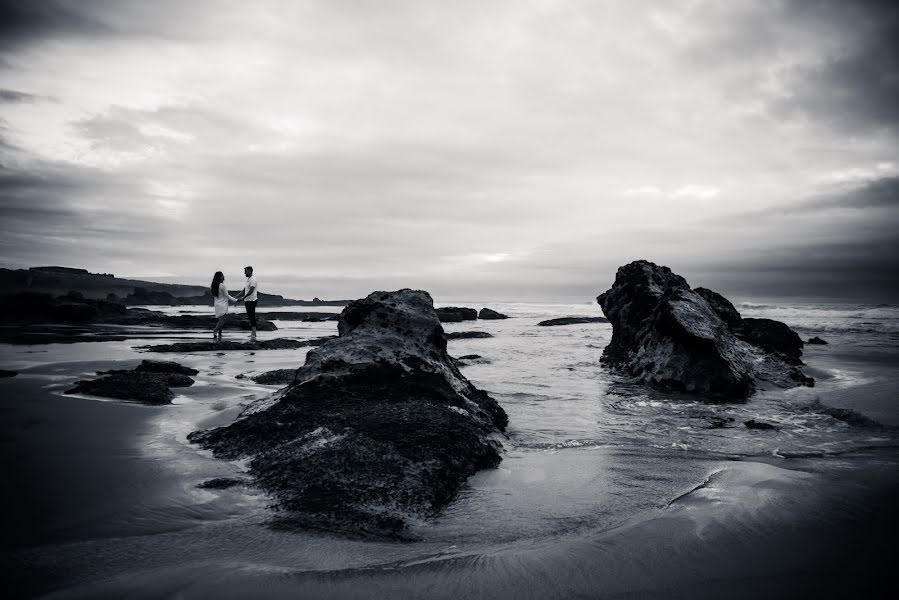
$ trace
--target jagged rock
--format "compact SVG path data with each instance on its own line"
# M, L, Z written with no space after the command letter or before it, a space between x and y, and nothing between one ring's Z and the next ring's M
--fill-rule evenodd
M730 325L739 323L742 319L741 315L730 301L720 294L706 288L699 287L692 290L697 294L704 298L715 313L726 323Z
M214 456L230 460L252 456L248 469L259 486L276 498L284 519L290 525L351 532L401 535L409 516L432 516L451 500L465 480L476 471L498 465L500 445L495 436L508 424L506 414L494 399L475 387L461 374L446 351L446 341L429 293L404 289L396 292L376 292L347 306L338 323L339 337L309 352L305 364L296 373L296 382L275 394L250 405L232 425L190 434L189 440L213 451Z
M704 394L711 399L745 399L762 383L783 387L813 385L814 381L802 374L798 367L801 345L796 346L797 336L781 323L764 319L741 319L735 322L733 306L718 294L705 290L701 294L691 289L685 280L668 269L646 261L636 261L618 269L614 286L596 299L613 326L613 336L601 359L608 366L657 388Z
M285 338L278 338L270 340L258 340L254 342L245 341L243 342L228 340L219 341L185 342L140 347L146 351L162 353L175 352L227 351L236 350L270 350L293 349L320 345L336 337L334 335L304 340L296 340Z
M491 309L487 308L482 308L478 314L478 319L491 320L495 320L508 319L508 316Z
M468 320L477 320L477 310L472 308L458 307L443 307L435 309L435 310L440 322L460 322Z
M265 385L286 385L294 382L297 371L297 369L294 368L290 369L279 369L270 371L251 377L254 382Z
M198 375L199 371L195 369L181 365L172 361L166 361L148 360L144 359L134 370L138 371L156 373L173 373L191 376Z
M8 378L15 377L18 373L15 371L0 369L0 378Z
M757 430L777 430L778 428L771 424L764 422L751 419L744 422L744 424L747 428Z
M594 323L609 323L608 319L604 317L565 317L563 318L556 318L542 321L538 323L538 326L558 326L575 324Z
M817 336L810 338L807 342L804 343L811 345L828 345L828 342L821 338Z
M189 387L195 382L192 378L184 374L169 372L150 372L134 370L114 370L103 373L104 376L94 380L86 380L78 381L74 387L64 393L69 394L77 393L118 399L131 400L151 404L170 404L174 396L171 387Z
M488 332L478 331L465 331L461 332L451 332L444 334L447 340L467 339L484 338L490 338L494 336Z

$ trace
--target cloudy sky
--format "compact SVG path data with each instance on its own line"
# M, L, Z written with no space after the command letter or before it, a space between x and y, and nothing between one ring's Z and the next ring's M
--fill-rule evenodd
M809 1L375 0L150 2L35 0L0 3L0 264L10 268L56 263L125 275L205 284L216 269L238 281L243 264L255 264L263 290L298 297L356 297L377 288L424 287L440 298L589 299L609 286L618 265L641 257L667 264L693 282L745 297L814 295L887 301L899 297L899 10L877 2Z

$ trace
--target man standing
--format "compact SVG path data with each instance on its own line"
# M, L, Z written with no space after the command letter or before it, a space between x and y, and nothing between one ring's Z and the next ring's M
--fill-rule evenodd
M257 323L255 312L258 298L257 293L257 289L258 285L256 279L253 275L253 266L248 266L243 270L247 278L244 290L238 295L237 300L244 299L246 311L251 327L251 332L250 341L255 343Z

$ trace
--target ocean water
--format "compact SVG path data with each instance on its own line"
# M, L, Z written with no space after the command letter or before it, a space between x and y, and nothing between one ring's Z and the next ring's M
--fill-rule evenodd
M760 392L745 404L705 404L690 396L653 392L607 372L598 361L613 332L607 323L539 328L537 321L562 316L602 316L597 304L539 304L472 301L453 305L494 308L514 318L443 325L447 331L488 330L493 338L449 341L450 354L481 356L461 372L496 398L510 415L503 461L497 469L477 473L439 517L412 524L413 543L271 529L270 499L252 489L200 490L195 485L211 477L239 476L246 464L216 460L185 441L189 431L230 422L248 402L277 390L238 376L301 365L306 350L163 355L201 370L195 386L181 390L172 407L151 407L60 395L74 380L101 368L128 366L147 356L136 347L161 340L151 330L143 341L0 348L3 367L21 370L18 385L53 397L57 403L89 403L99 415L114 407L140 417L136 431L102 451L116 453L118 476L98 479L103 501L89 510L60 503L59 514L36 526L34 543L19 544L12 556L23 581L51 597L490 597L541 598L606 595L665 597L673 588L712 598L740 578L828 569L808 547L826 547L845 515L878 514L878 491L896 482L899 434L899 309L892 306L738 303L742 316L784 320L805 339L818 334L830 344L805 347L806 372L817 379L816 387ZM280 330L259 337L315 337L336 333L336 323L276 322ZM820 412L820 405L852 409L882 424L878 427L855 427ZM749 418L770 423L778 429L762 432L744 427ZM282 310L338 312L337 308L278 307ZM169 307L168 312L204 312L204 307ZM801 537L786 535L794 527L805 527ZM247 334L231 331L225 337L239 339Z

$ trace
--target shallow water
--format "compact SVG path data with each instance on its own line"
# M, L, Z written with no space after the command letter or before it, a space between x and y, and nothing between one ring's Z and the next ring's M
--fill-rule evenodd
M691 397L651 392L613 376L598 361L612 334L607 323L538 328L537 321L560 316L601 316L598 305L452 303L465 306L490 306L515 318L444 325L447 331L484 330L495 337L449 341L453 356L477 354L483 358L462 373L501 402L510 419L502 465L473 476L457 498L438 518L412 524L413 543L350 539L320 533L281 531L269 527L269 499L251 489L201 490L195 486L204 479L241 475L243 463L216 460L185 441L189 431L230 422L243 406L278 389L236 377L301 365L307 350L160 355L201 370L195 386L181 390L172 407L153 407L60 395L76 379L110 367L127 367L148 356L135 348L159 339L61 345L0 347L1 366L22 371L20 377L0 383L13 393L40 397L46 420L68 414L73 428L87 412L99 419L128 419L130 429L76 458L49 453L34 461L37 481L54 470L83 468L93 472L78 501L60 503L54 516L35 526L31 542L21 540L11 559L23 568L18 577L35 592L57 591L59 597L245 596L253 590L289 597L301 588L307 596L460 596L561 597L584 593L632 593L643 584L653 591L677 581L687 559L711 561L702 550L671 545L676 539L687 546L714 532L731 552L753 552L781 535L783 523L808 521L813 531L835 522L831 512L875 510L878 489L895 482L899 383L899 311L892 307L738 304L743 315L784 320L806 338L819 334L831 344L806 347L807 371L818 379L816 387L761 392L746 404L710 405ZM858 410L888 426L875 429L854 427L813 410L815 402ZM336 333L336 324L275 321L280 330L259 337L315 337ZM27 433L3 446L25 456L42 446L39 434ZM776 425L777 431L752 431L742 424L750 418ZM62 484L48 481L39 489L66 491ZM203 307L170 307L165 311L203 311ZM295 307L299 310L339 311L335 308ZM230 331L226 336L238 340L247 334ZM646 532L667 531L661 541Z

